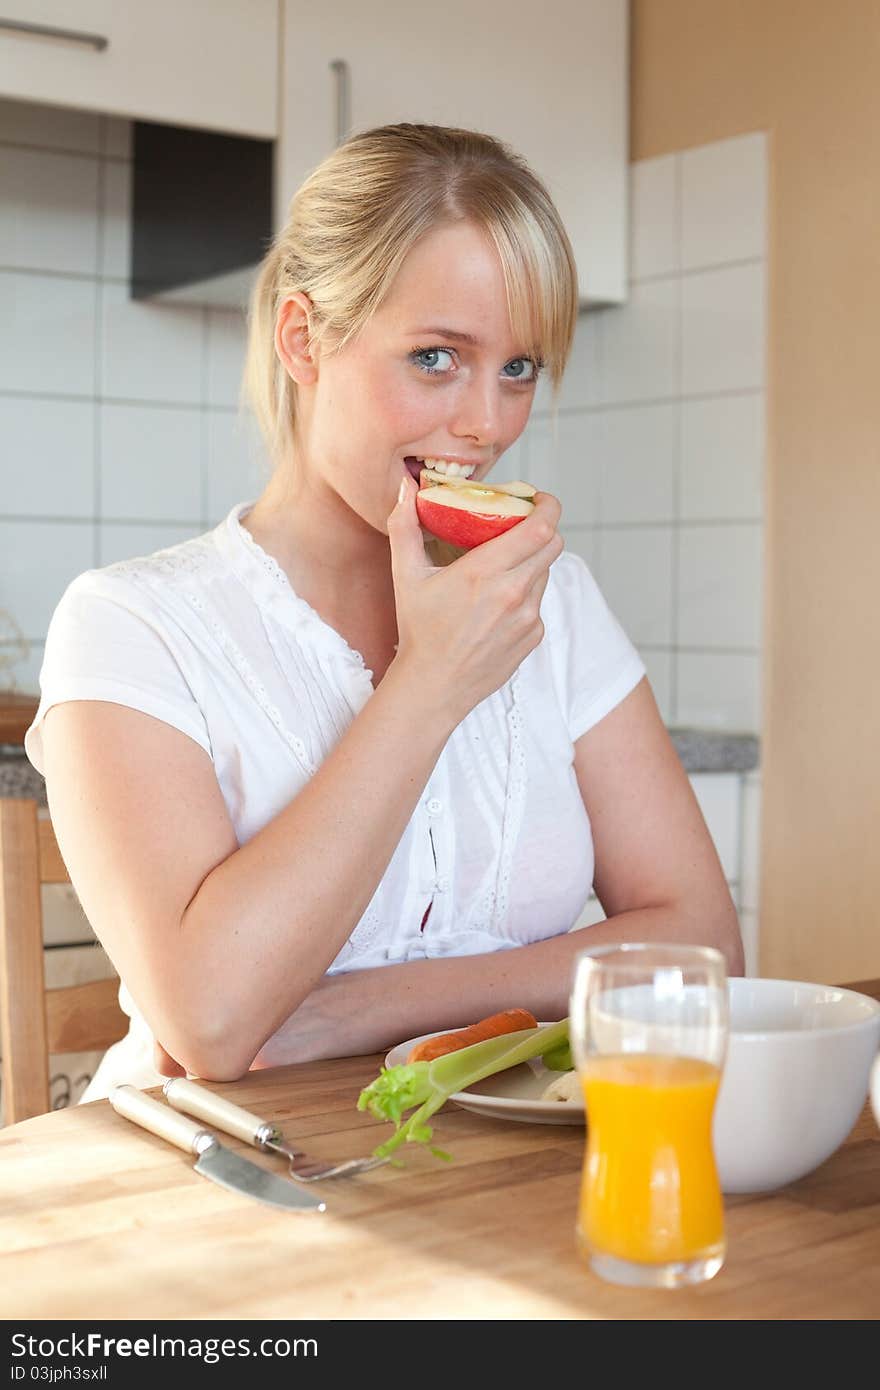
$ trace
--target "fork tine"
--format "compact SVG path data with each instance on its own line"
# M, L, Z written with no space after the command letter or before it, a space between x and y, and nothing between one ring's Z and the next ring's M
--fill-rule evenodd
M335 1164L316 1162L296 1165L292 1161L289 1166L290 1175L302 1181L312 1181L368 1171L387 1162L386 1158L370 1157L361 1159L354 1159Z

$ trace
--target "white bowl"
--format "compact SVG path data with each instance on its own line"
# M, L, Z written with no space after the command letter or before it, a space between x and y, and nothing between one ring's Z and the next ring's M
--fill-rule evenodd
M714 1145L722 1190L726 1193L753 1193L774 1189L797 1180L824 1162L845 1141L866 1102L871 1071L880 1045L880 1003L867 996L835 986L761 978L734 978L729 981L730 1025L728 1048L714 1119Z

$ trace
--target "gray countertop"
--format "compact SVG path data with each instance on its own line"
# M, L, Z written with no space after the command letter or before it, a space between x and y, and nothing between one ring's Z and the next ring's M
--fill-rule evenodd
M760 741L756 735L691 729L669 729L670 737L688 774L713 773L740 773L758 768L760 760ZM0 797L33 797L42 805L46 804L44 779L29 763L20 747L13 745L0 745Z

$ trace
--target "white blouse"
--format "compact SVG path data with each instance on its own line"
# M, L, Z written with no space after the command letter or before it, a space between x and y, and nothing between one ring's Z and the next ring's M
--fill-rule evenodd
M43 771L41 723L49 707L68 700L102 700L125 705L163 720L196 741L210 755L239 844L244 844L299 793L375 691L362 657L293 590L285 574L239 522L253 504L244 503L211 532L149 556L86 572L70 584L51 619L40 678L41 702L24 744L33 766ZM330 972L510 948L565 933L578 920L591 890L594 866L591 830L573 768L574 743L627 695L645 674L643 663L606 604L583 559L566 551L552 565L541 608L546 636L505 685L474 708L450 736L366 911L330 966ZM162 1080L152 1068L152 1037L123 984L119 1001L133 1019L130 1035L107 1053L84 1099L103 1097L118 1079L151 1086ZM382 815L381 806L370 804L363 815Z

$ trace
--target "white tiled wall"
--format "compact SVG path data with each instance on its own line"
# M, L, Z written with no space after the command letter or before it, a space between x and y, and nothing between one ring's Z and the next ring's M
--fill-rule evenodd
M509 470L560 496L567 545L586 558L612 607L641 652L663 716L669 725L759 733L763 551L765 402L767 156L765 135L754 133L631 166L631 294L625 306L580 317L573 360L553 419L547 387ZM759 773L694 775L692 781L739 911L748 973L757 974ZM603 920L601 905L592 897L578 926Z
M631 293L625 306L582 315L554 429L549 388L542 386L534 416L509 470L560 495L567 544L588 560L606 596L643 655L667 724L759 733L763 546L767 154L765 134L755 133L635 164L631 168Z
M128 299L131 147L128 122L0 100L0 647L0 686L35 692L48 618L70 578L87 568L152 550L198 533L221 518L234 502L257 494L265 481L262 450L238 417L239 374L244 344L244 318L235 312L139 304Z

